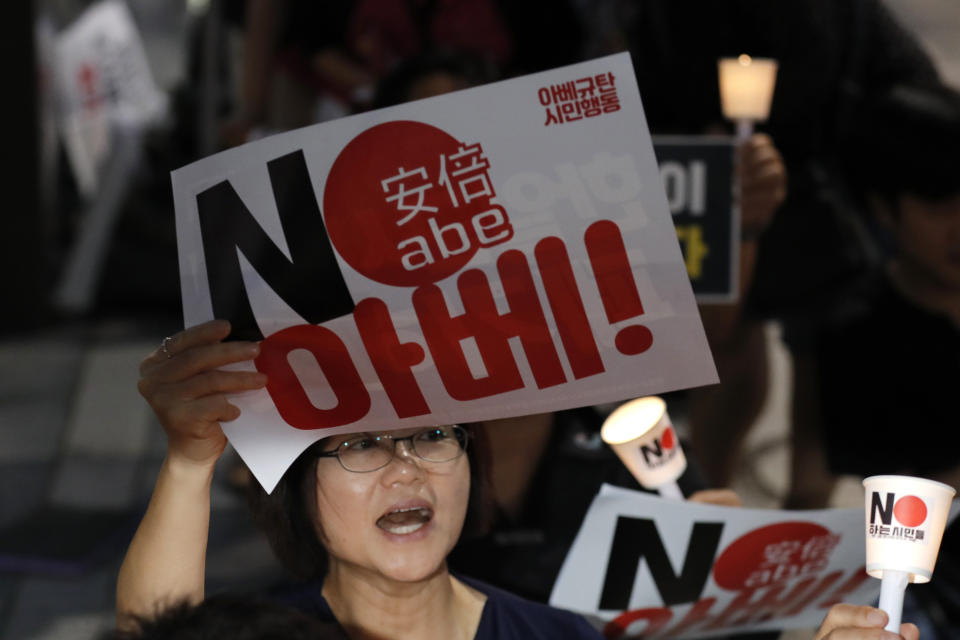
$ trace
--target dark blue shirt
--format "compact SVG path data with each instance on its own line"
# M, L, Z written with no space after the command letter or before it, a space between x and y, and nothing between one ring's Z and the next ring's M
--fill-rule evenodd
M481 582L464 577L456 576L464 583L482 593L487 597L474 640L602 640L602 635L581 616L568 611L554 608L527 600ZM273 593L276 598L324 621L337 622L329 605L322 594L322 580L295 586Z

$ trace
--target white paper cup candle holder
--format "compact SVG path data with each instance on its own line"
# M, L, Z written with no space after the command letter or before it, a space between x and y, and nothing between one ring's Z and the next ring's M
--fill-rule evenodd
M648 396L625 403L612 412L605 421L601 430L601 438L611 447L641 485L647 489L656 490L665 498L682 500L683 496L676 482L686 468L686 460L675 430L667 412L665 402L657 396Z

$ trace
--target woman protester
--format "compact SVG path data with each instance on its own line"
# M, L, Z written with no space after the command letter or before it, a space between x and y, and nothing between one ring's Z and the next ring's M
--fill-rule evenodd
M289 469L273 493L255 500L255 512L282 561L313 581L282 597L288 602L324 621L336 621L350 638L541 639L602 637L581 616L528 601L448 571L446 559L460 535L470 507L476 507L481 483L468 428L449 425L374 433L346 434L325 438L310 446ZM204 597L205 556L210 512L210 492L214 466L227 444L219 423L236 419L241 411L229 402L226 394L264 388L267 377L257 372L220 370L224 366L251 360L259 353L257 343L222 341L230 331L229 323L217 320L192 327L167 340L142 362L139 389L156 413L167 434L168 450L149 506L126 555L117 581L118 626L130 628L174 602L200 603ZM886 616L868 607L835 606L829 613L816 639L898 638L881 630ZM916 640L916 628L905 624L903 637Z
M580 616L527 601L469 579L450 575L445 558L460 536L472 494L479 491L478 464L471 464L470 430L455 425L372 433L348 434L325 438L307 449L293 464L272 494L256 499L256 515L284 563L316 581L281 597L306 612L338 622L351 638L600 638L599 634ZM239 411L224 394L264 387L267 379L261 374L216 369L256 357L257 343L221 342L229 332L229 323L215 320L180 332L142 362L139 387L167 432L168 450L150 505L128 551L118 578L118 622L127 626L134 617L151 616L167 603L182 601L202 602L211 482L214 465L227 444L219 423L237 418Z

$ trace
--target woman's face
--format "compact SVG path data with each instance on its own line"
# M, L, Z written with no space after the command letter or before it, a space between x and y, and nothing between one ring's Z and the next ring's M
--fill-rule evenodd
M465 454L446 462L428 462L415 455L408 440L397 443L395 456L385 467L366 473L351 472L343 468L336 458L318 458L316 468L318 533L331 558L331 564L344 563L402 582L416 581L430 576L440 568L459 537L466 514L470 489L469 461ZM341 443L358 434L347 434L330 438L323 450L335 450ZM420 428L390 432L396 439L416 433Z

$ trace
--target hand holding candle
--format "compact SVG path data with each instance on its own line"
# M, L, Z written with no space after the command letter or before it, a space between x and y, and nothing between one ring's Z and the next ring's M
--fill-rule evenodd
M746 140L753 132L753 124L768 119L778 67L777 61L772 59L756 58L744 54L736 58L723 58L718 61L719 79L722 111L725 117L736 122L738 140Z
M682 500L684 496L675 482L686 469L686 460L662 398L650 396L630 401L616 409L605 421L601 430L601 438L613 448L621 460L643 487L658 490L663 497Z
M905 476L870 476L864 480L866 520L866 569L871 576L882 579L879 607L888 614L887 631L899 631L904 595L907 584L930 582L955 490L950 486L930 480Z

